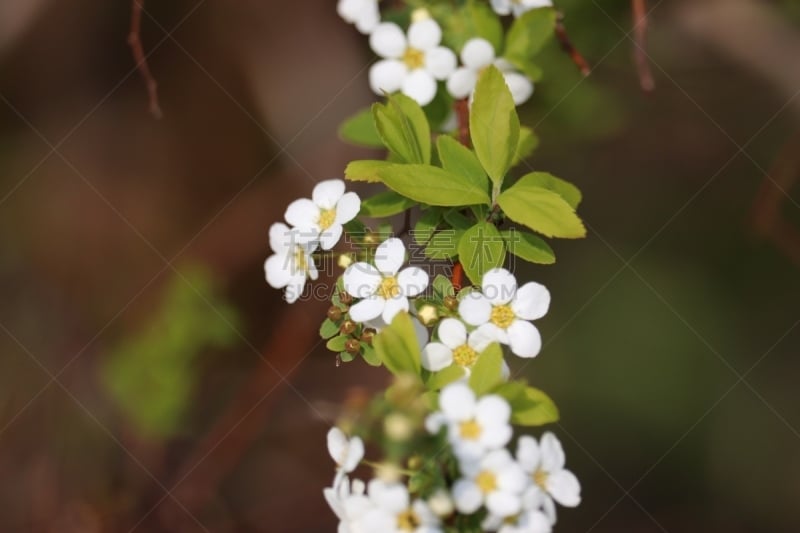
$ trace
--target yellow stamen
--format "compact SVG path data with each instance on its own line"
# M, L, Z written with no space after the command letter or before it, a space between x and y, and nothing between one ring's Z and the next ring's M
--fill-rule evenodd
M319 217L318 224L323 231L328 229L334 224L336 217L336 208L331 209L323 210L322 209Z
M424 67L425 63L425 55L423 51L410 47L408 47L405 52L402 59L405 64L409 70L413 70L418 69Z
M397 526L399 530L406 531L414 531L421 525L421 521L419 517L413 510L409 508L397 516Z
M494 306L491 313L490 321L494 324L502 329L507 329L512 324L515 319L515 313L508 305L500 305L498 306Z
M476 478L475 481L480 490L485 494L487 494L496 490L498 486L496 476L492 472L484 470L485 471L480 472Z
M453 356L455 363L463 367L471 367L476 361L479 354L473 349L465 344L453 349Z
M533 475L533 479L535 484L543 490L545 491L547 490L546 485L549 475L548 473L542 470L537 470Z
M377 295L387 300L394 298L400 295L401 291L397 279L393 276L388 276L383 279L380 284L377 290Z
M295 261L295 265L296 271L304 272L308 272L308 267L307 256L305 250L301 246L297 246L294 257Z
M459 427L461 437L466 440L477 440L480 436L482 432L482 428L474 419L464 422L462 422Z

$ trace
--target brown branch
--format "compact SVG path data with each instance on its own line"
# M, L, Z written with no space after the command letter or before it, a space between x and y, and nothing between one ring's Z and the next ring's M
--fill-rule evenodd
M458 127L459 142L470 149L471 145L469 123L469 103L468 99L456 100L454 104Z
M646 0L632 0L632 8L635 39L634 54L634 58L639 78L641 89L645 92L652 92L655 88L655 83L646 53L647 45L648 19Z
M146 85L149 103L149 112L157 119L161 119L163 115L159 102L158 91L158 85L150 70L141 40L141 23L144 0L132 0L130 31L128 37L128 43L131 48L134 60L142 78Z
M588 76L591 72L591 68L586 60L575 47L571 41L566 31L563 21L564 17L563 13L558 12L556 21L555 34L558 41L563 51L567 53L574 64L576 65L583 76Z
M786 194L795 184L800 174L800 132L797 132L787 141L777 156L772 166L762 182L753 205L751 218L753 227L760 236L769 241L793 262L796 266L800 267L800 230L794 225L786 221L781 213L781 209L786 199Z

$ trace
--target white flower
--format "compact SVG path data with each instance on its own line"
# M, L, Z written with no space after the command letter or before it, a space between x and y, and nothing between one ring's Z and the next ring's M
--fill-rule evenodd
M439 405L441 410L430 415L425 422L427 430L431 433L437 433L443 425L448 427L448 439L456 455L462 459L474 460L479 458L489 451L504 447L511 439L512 429L509 423L511 412L510 406L502 397L495 395L487 395L477 399L471 388L463 382L456 382L445 387L440 394Z
M513 65L503 58L496 58L495 50L490 42L482 38L471 38L463 47L460 55L463 66L456 69L448 79L447 84L448 92L456 99L471 97L474 91L480 72L491 65L495 65L502 73L516 105L520 105L527 101L533 93L534 89L533 83L525 76L516 71Z
M519 438L517 449L517 459L521 467L530 477L532 483L526 491L524 498L529 501L528 508L542 506L551 523L555 523L556 513L554 501L566 507L575 507L579 505L581 500L580 492L581 488L579 482L573 473L565 469L565 455L560 442L551 432L545 432L539 444L533 437L523 436Z
M422 350L422 366L426 369L433 372L439 371L455 363L468 370L475 364L481 352L494 340L476 331L468 334L465 326L461 321L453 318L446 318L439 323L438 330L439 342L431 342Z
M378 4L378 0L339 0L337 7L338 14L347 22L355 25L358 30L364 34L370 34L378 25L380 21L380 14Z
M505 269L497 268L489 271L483 276L481 292L475 291L464 297L459 306L459 312L463 320L468 324L478 326L478 330L498 342L510 345L512 352L518 356L528 358L535 357L541 349L541 337L535 326L528 321L540 318L547 313L550 302L550 293L543 285L533 282L529 282L518 288L515 277Z
M491 0L491 4L496 13L503 15L508 15L512 13L517 17L530 10L533 9L553 6L552 0Z
M315 281L318 277L318 272L311 255L317 245L316 241L310 241L302 236L299 230L290 228L283 223L276 223L271 226L269 233L271 250L275 253L265 261L264 267L266 279L270 286L277 289L286 288L285 295L287 302L294 303L302 294L307 277Z
M337 178L320 182L314 188L311 199L304 198L296 200L289 205L285 214L286 221L297 228L300 232L300 236L310 240L319 240L322 250L329 250L338 242L343 232L343 225L356 217L360 209L360 199L356 193L352 192L345 193L345 183Z
M332 427L327 434L327 444L329 453L337 465L337 474L334 484L334 488L346 473L350 473L355 469L364 457L364 444L361 438L356 436L348 439L344 432L336 427Z
M392 93L399 90L422 105L427 105L434 99L437 89L437 80L446 80L456 67L456 57L453 51L440 45L443 31L433 19L429 18L411 23L407 37L397 24L389 22L381 23L370 35L370 44L374 52L383 58L372 66L369 75L370 85L375 94Z
M338 533L369 533L361 526L360 521L367 512L374 506L365 493L365 484L359 480L353 480L352 487L348 478L344 477L337 486L323 489L323 494L330 507L339 519Z
M490 515L483 521L483 528L488 531L496 531L499 533L552 533L552 526L550 520L545 514L538 510L524 510L517 515L512 517L501 517L494 515ZM523 508L525 503L523 498Z
M375 266L365 262L356 263L347 268L343 276L345 291L352 296L361 300L350 308L350 318L356 322L371 321L379 317L385 324L389 324L397 313L409 310L408 298L416 296L424 291L427 287L429 279L425 271L417 267L407 267L401 271L400 268L405 260L405 247L400 239L390 238L380 244L376 250L374 262Z
M373 506L361 519L361 523L365 532L384 533L437 533L441 532L439 519L421 499L411 502L408 490L405 486L397 483L386 483L378 479L369 482L368 494Z
M525 474L506 449L499 449L489 453L478 461L464 462L460 465L463 477L455 483L452 490L456 508L462 513L471 514L475 512L484 504L491 514L501 517L508 517L518 514L522 508L521 494L526 485Z

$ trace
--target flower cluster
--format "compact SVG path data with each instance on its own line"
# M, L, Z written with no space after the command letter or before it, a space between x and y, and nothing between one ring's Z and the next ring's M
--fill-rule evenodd
M441 81L451 98L463 99L472 97L479 73L490 65L494 65L501 71L517 105L524 103L532 96L534 88L533 81L519 70L511 61L498 56L499 50L486 38L474 37L461 44L457 50L442 45L443 35L441 26L426 9L419 9L413 12L407 31L395 22L387 21L382 22L377 0L339 0L338 12L344 20L355 25L360 32L368 35L371 49L380 58L371 68L369 74L370 87L378 95L400 91L424 106L429 104L435 99ZM530 10L553 7L551 0L491 0L491 7L497 15L513 15L519 17ZM461 66L457 65L460 57Z
M354 532L402 532L409 531L429 533L466 530L469 523L482 529L504 533L548 533L556 521L556 503L570 508L580 504L580 485L574 474L565 468L565 455L559 440L548 431L539 440L527 435L518 438L515 455L507 447L513 434L510 425L511 407L501 396L490 394L478 398L470 387L462 382L445 387L439 398L439 410L429 414L425 422L426 430L414 440L407 433L404 440L415 444L408 450L437 446L437 454L425 462L409 460L409 468L404 471L387 463L376 464L376 477L367 483L347 477L363 458L363 445L359 437L346 438L338 428L331 429L328 437L331 454L338 466L333 486L324 490L324 496L340 521L339 531ZM444 439L443 445L436 439Z

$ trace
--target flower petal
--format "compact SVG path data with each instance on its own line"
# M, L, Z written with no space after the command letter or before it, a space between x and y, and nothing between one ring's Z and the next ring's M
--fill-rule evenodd
M434 78L441 81L446 79L455 71L457 64L457 59L453 51L445 47L436 47L426 52L425 63L426 70L434 76Z
M525 75L515 72L504 72L503 75L506 83L512 95L515 105L521 105L528 101L533 94L534 90L534 84Z
M346 269L343 275L344 288L347 293L356 298L366 298L374 295L381 282L382 277L376 268L368 263L360 262L351 265Z
M546 484L548 491L556 502L566 507L575 507L579 505L581 501L580 493L581 489L579 481L573 473L567 470L561 470L548 476Z
M512 0L491 0L491 4L495 12L501 15L509 15L511 12Z
M491 303L484 295L479 292L472 292L465 296L459 305L459 313L464 321L468 324L475 326L479 326L488 322L490 318L492 309Z
M542 437L540 442L540 446L542 457L542 468L550 474L563 469L565 464L565 454L562 446L558 438L551 432L545 432Z
M506 423L510 420L511 410L507 401L498 395L488 395L481 398L478 403L476 408L475 415L476 420L483 425L490 425Z
M335 463L339 466L343 463L347 452L348 443L348 439L342 430L337 427L332 427L327 434L327 445L329 453Z
M286 210L284 217L288 223L299 228L308 228L314 226L319 218L320 214L320 209L311 199L301 198L290 203Z
M326 250L332 249L339 241L343 232L343 226L340 224L334 224L319 234L319 240L321 249Z
M292 273L291 256L280 254L273 254L265 262L264 267L266 280L269 285L276 289L281 289L287 286L293 276Z
M455 506L458 511L465 514L472 514L480 508L483 502L483 496L481 490L472 480L460 479L454 485L452 490Z
M493 46L488 40L481 38L472 38L466 42L460 54L462 62L465 66L474 71L478 71L490 65L495 59L495 51Z
M345 473L349 473L353 471L363 459L365 450L363 441L360 437L354 436L349 441L347 451L344 462L340 465Z
M503 344L509 344L508 333L504 330L492 323L488 322L478 327L473 333L473 335L478 335L484 338L490 339L493 342L497 342Z
M413 298L425 291L429 282L429 276L423 269L416 267L408 267L398 273L397 280L402 295Z
M273 223L269 230L269 238L270 246L273 252L280 253L290 250L294 247L296 230L291 229L285 223Z
M449 419L457 421L462 421L471 419L474 415L476 400L475 395L468 385L461 383L455 383L444 388L440 395L439 402L441 409Z
M427 18L411 24L408 31L408 44L415 49L425 51L432 49L440 44L442 36L442 31L438 23L433 18Z
M381 274L393 276L397 274L405 259L405 247L402 241L397 238L389 238L379 245L375 253L375 265Z
M409 301L407 297L400 297L392 298L386 301L381 316L384 321L388 324L390 324L396 315L401 312L407 312L409 308Z
M513 353L519 357L528 358L535 357L540 352L541 346L541 337L536 327L529 322L521 320L515 320L507 330L509 344Z
M454 349L464 345L467 341L467 332L466 328L462 322L453 318L446 318L441 321L438 327L438 336L441 342L449 348Z
M369 83L372 91L381 96L385 93L393 93L401 89L404 78L407 76L408 70L404 63L400 61L392 59L388 59L377 62L370 68L369 75Z
M284 297L287 303L291 304L297 301L303 293L306 281L306 275L304 272L294 274L287 285L285 289Z
M426 106L434 99L437 88L436 81L431 73L422 69L418 69L411 72L404 78L401 89L403 93L416 101L422 106Z
M528 282L518 289L511 305L512 309L517 317L527 320L535 320L544 316L548 311L551 300L550 294L548 290L545 286L535 282Z
M417 338L419 349L422 350L424 346L428 343L430 339L430 335L427 327L417 318L412 316L411 318L415 333Z
M331 209L335 207L345 191L345 184L343 180L339 179L331 179L319 182L314 188L312 194L312 200L320 209Z
M340 224L344 224L354 219L360 211L361 203L360 197L354 192L347 192L340 198L336 207L336 223Z
M502 268L496 268L490 270L484 274L481 287L483 293L493 305L504 305L508 303L513 299L517 289L516 277L507 270Z
M371 320L378 317L383 313L386 302L384 299L377 296L372 296L372 297L362 300L351 307L349 312L352 320L356 322L363 322Z
M441 343L434 342L426 345L422 351L421 358L422 367L432 372L437 372L451 365L453 361L453 354L451 349Z
M535 438L527 435L519 436L517 443L516 458L521 467L528 473L533 474L539 469L541 459L541 455L539 445Z
M495 337L489 334L487 328L480 327L468 335L468 345L474 350L479 353L482 353L492 342L499 342Z
M375 53L382 57L392 59L400 58L406 50L407 44L406 36L401 28L397 24L390 22L385 22L378 25L370 35L370 46Z
M508 517L519 513L521 509L521 500L519 496L510 492L502 491L493 491L486 497L486 506L489 511L497 516Z
M477 76L476 72L468 68L462 67L455 70L455 71L449 78L446 85L450 95L457 99L463 99L468 97L474 91L477 81Z

